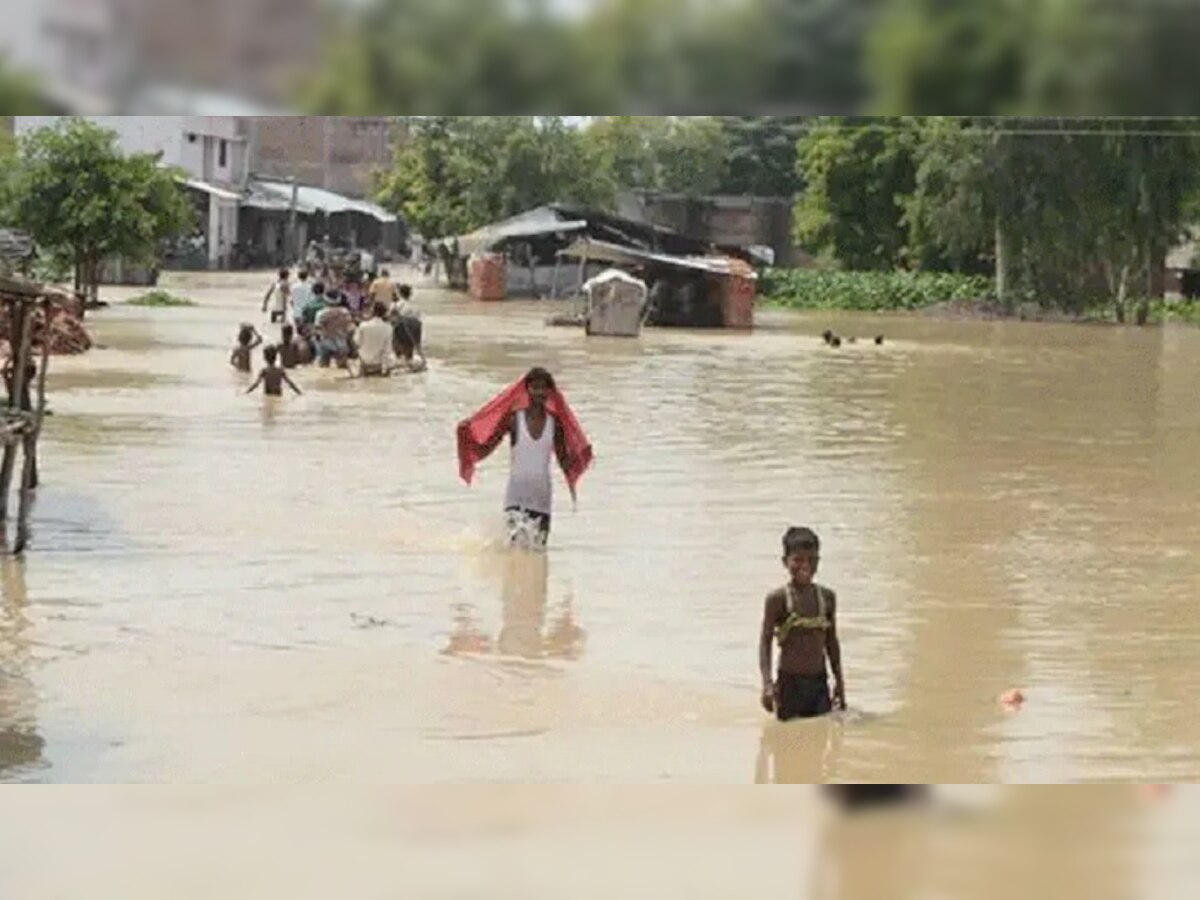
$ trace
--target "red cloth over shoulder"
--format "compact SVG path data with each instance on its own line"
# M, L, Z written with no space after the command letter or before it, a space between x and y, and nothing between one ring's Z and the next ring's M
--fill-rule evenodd
M470 485L476 468L502 440L514 413L528 408L531 401L523 379L511 386L458 426L457 441L460 478ZM547 411L554 417L563 435L566 459L561 461L565 477L574 499L577 485L593 461L593 449L586 435L562 393L556 390L547 397Z

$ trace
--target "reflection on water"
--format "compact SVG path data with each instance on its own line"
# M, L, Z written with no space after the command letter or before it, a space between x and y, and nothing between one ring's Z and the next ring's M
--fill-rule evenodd
M841 717L832 716L809 722L789 723L769 722L763 726L755 770L755 784L812 784L838 781L838 760L842 752L844 723Z
M36 691L33 685L32 650L28 635L29 628L28 605L23 562L4 556L0 561L0 669L0 779L19 779L40 763L45 742L37 731Z
M454 625L444 652L448 655L472 655L495 654L504 657L537 660L547 659L579 660L583 653L587 634L576 623L572 597L568 595L554 609L550 608L550 562L548 553L515 549L490 553L480 558L478 568L487 578L487 582L500 581L501 625L494 639L486 633L480 621L478 607L471 604L459 604L454 610Z

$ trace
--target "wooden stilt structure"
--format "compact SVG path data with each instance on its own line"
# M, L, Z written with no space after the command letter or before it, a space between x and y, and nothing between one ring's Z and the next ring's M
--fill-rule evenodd
M0 441L3 445L3 460L0 464L0 533L7 549L8 503L16 467L18 448L23 454L19 494L17 531L13 554L22 554L28 546L30 534L29 519L38 477L37 450L46 408L46 382L49 358L49 310L42 289L37 284L0 278L0 300L10 316L10 340L9 357L5 364L8 397L0 418ZM40 363L36 368L36 395L30 390L29 369L35 353L35 324L39 308L44 310L39 349Z

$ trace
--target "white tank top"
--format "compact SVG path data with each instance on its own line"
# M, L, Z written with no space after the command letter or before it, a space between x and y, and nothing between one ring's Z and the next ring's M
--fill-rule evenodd
M555 445L555 419L547 415L544 431L536 441L530 434L525 411L519 411L516 418L517 439L512 448L511 472L505 502L505 508L518 508L549 515L552 511L552 493L551 463Z

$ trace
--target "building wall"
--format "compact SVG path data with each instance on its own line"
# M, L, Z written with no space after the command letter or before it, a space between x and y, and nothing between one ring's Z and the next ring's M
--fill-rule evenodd
M247 141L242 134L243 126L235 117L160 116L86 116L87 120L116 132L120 147L127 153L162 153L162 164L183 168L191 177L227 186L241 186L246 170ZM53 124L64 117L58 116L16 117L16 133L20 134ZM221 142L225 142L225 153L221 153Z
M388 166L392 161L395 143L401 136L396 118L390 117L247 116L251 148L251 168L254 173L277 178L296 178L303 184L320 187L353 197L370 196L374 171Z
M683 234L719 244L747 247L756 245L770 247L775 253L776 264L782 266L801 266L810 264L812 260L792 239L792 201L787 198L725 197L690 198L679 195L646 194L622 196L621 211L623 215L675 230Z

